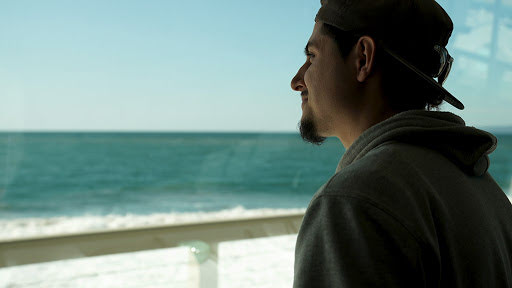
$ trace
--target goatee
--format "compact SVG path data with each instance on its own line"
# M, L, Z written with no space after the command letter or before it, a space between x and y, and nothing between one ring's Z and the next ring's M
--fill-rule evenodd
M326 137L323 137L319 135L318 134L315 123L312 119L306 117L299 122L299 128L300 134L303 140L310 143L317 145L321 145L326 139Z

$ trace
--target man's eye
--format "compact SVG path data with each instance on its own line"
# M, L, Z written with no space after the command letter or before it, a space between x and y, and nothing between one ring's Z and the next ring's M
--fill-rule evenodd
M313 54L308 52L307 54L306 52L306 56L312 58L316 55Z

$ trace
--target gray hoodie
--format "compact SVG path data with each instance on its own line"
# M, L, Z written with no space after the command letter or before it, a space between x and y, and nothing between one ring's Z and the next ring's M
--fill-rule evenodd
M512 287L512 204L487 171L489 164L488 154L496 148L496 138L487 132L466 126L461 118L448 112L408 111L396 115L366 130L343 155L334 175L314 196L306 212L296 244L294 287Z

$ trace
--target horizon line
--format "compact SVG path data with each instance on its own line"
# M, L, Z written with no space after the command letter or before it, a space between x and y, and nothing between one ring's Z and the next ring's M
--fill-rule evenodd
M292 134L299 133L299 131L294 131L290 130L284 131L269 131L247 130L207 130L203 131L199 130L0 130L0 134L11 133L46 133L50 134L55 133L103 133L128 133L141 134L172 133L176 134L180 133L185 134L194 134L192 133L201 134Z
M50 134L55 133L119 133L148 134L156 133L193 134L193 133L200 134L298 134L299 130L280 130L275 131L253 130L134 130L114 129L110 130L82 129L73 130L65 129L43 129L39 130L33 129L24 130L6 129L4 130L0 129L0 134L11 133L46 133ZM475 127L476 129L489 130L489 132L508 133L506 134L512 133L512 125L504 125L498 126L484 125L486 126Z

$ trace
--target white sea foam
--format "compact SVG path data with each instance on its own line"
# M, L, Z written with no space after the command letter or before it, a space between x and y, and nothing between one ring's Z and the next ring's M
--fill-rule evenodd
M269 216L274 216L292 213L303 213L306 209L245 209L242 205L235 208L213 212L177 213L164 213L145 215L136 215L132 214L122 215L92 216L70 217L36 218L25 218L9 220L0 220L0 240L54 235L85 232L92 231L118 229L160 225L177 224L196 222L222 220L250 217Z

